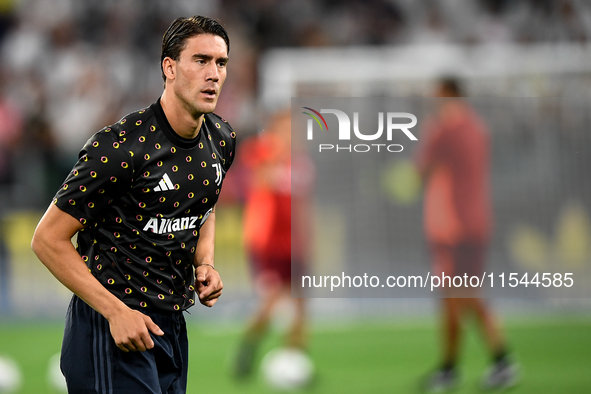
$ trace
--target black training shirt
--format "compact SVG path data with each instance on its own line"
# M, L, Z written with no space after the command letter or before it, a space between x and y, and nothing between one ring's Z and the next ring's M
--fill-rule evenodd
M182 138L173 131L166 118L159 101L148 108L129 114L117 123L103 129L90 138L79 154L79 160L54 198L54 203L62 210L76 218L86 227L78 233L77 249L91 272L101 284L131 308L165 312L185 310L194 304L194 256L200 228L206 220L218 198L226 172L234 160L235 134L227 122L215 114L206 114L198 136L193 139Z

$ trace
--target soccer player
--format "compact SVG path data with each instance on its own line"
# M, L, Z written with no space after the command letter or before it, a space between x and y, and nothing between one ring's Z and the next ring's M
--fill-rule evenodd
M291 298L291 284L292 264L295 270L302 270L306 252L302 220L307 217L305 210L306 196L310 188L312 173L311 165L303 154L298 153L299 149L291 149L291 116L289 111L283 111L275 114L266 130L243 144L243 153L241 163L246 169L248 186L245 206L244 225L245 245L251 261L252 269L261 298L259 308L247 329L239 348L234 371L237 378L247 377L252 371L256 351L267 331L273 311L282 300L288 300L293 304L295 313L285 342L287 347L303 352L306 347L306 307L304 298Z
M445 78L440 81L436 94L441 100L437 113L427 122L416 158L417 167L426 184L424 208L425 231L434 257L435 271L449 276L482 275L485 259L485 253L491 232L492 212L489 187L489 142L485 125L466 100L461 100L462 94L459 82L454 78ZM442 308L443 358L440 368L427 379L425 390L432 392L444 392L457 386L458 375L456 370L463 323L467 313L474 313L493 359L492 366L483 379L483 386L489 389L506 388L514 384L517 377L516 367L507 354L507 347L490 309L480 297L477 289L456 288L443 288Z
M163 36L160 64L165 87L160 98L149 107L130 114L91 137L80 152L79 159L38 225L32 241L32 249L55 277L74 293L67 314L60 364L70 393L186 393L188 345L183 312L194 304L195 291L201 304L211 308L222 294L223 283L214 266L215 207L226 172L234 159L235 134L227 122L213 113L226 77L229 47L228 34L218 22L207 17L196 16L174 20ZM76 249L70 242L75 233L77 237Z

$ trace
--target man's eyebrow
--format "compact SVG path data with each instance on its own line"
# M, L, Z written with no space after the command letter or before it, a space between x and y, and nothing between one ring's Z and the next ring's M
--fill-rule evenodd
M193 54L192 57L194 59L199 59L210 60L214 58L210 55L205 54L201 54L197 53L198 54Z
M208 60L212 60L213 58L213 56L206 54L202 54L198 53L191 56L193 60L199 59ZM227 58L229 57L221 57L217 59L217 61L221 61L225 63L227 63L229 59Z

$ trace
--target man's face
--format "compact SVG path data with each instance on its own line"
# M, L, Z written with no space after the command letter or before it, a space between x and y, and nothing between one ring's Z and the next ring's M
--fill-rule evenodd
M176 96L180 99L186 109L195 117L214 111L223 85L226 78L227 48L225 41L220 36L209 34L201 34L189 38L176 63L176 71L173 88Z

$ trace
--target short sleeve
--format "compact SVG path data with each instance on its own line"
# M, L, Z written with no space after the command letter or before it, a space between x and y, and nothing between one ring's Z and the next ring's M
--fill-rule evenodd
M226 139L228 142L226 146L227 151L225 156L226 160L224 164L225 171L228 171L232 164L234 160L236 152L236 134L228 123L229 132L226 136Z
M227 172L231 166L234 160L236 151L236 134L229 123L224 119L212 113L211 121L215 127L216 132L212 133L215 144L219 145L218 149L222 157L222 165L225 173Z
M62 210L79 220L82 224L87 225L97 221L103 211L116 199L127 193L131 186L133 177L133 165L130 155L118 142L116 134L103 131L91 137L80 152L78 161L55 196L53 202Z

